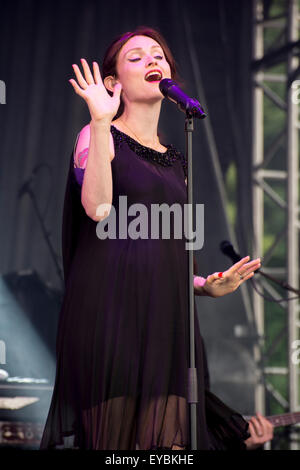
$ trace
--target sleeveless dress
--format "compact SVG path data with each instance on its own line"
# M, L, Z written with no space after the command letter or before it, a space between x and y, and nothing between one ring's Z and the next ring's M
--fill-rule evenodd
M71 157L64 202L62 238L65 292L61 310L57 335L57 369L52 399L40 447L44 449L74 448L104 450L171 449L173 445L190 449L188 390L189 345L188 339L188 252L185 247L186 239L175 236L175 215L170 211L170 236L163 236L162 223L158 227L151 217L151 206L165 204L184 210L187 198L185 179L187 175L187 163L184 156L170 144L164 154L143 146L111 125L115 148L115 156L111 163L113 186L113 209L105 222L112 221L107 239L103 234L108 227L103 221L99 224L87 216L81 204L81 192L84 170L74 167L73 152ZM208 390L208 375L203 340L196 320L196 362L198 382L197 429L198 449L218 449L245 448L244 441L248 436L248 423L237 413L226 406ZM128 206L127 219L124 215L124 200ZM151 238L150 228L160 234Z

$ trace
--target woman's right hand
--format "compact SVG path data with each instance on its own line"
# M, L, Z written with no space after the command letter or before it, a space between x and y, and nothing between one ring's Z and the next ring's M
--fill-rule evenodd
M78 83L73 79L68 80L72 85L76 93L84 99L88 106L92 121L96 122L97 121L106 122L110 123L117 112L120 104L120 96L122 88L121 84L117 83L114 88L113 96L110 96L103 83L97 62L93 62L93 75L85 58L81 60L84 73L84 78L77 64L73 64L73 67Z

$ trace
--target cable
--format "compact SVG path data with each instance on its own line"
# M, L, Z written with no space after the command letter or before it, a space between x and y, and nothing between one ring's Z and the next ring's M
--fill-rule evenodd
M252 285L255 291L262 297L266 300L270 302L278 303L292 301L290 300L295 300L300 298L300 296L297 296L284 299L274 299L271 297L267 296L258 290L255 280L253 279L254 278L250 279Z

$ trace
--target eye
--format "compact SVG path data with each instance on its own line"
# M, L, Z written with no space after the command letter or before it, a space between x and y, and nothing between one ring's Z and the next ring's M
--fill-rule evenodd
M131 62L136 62L141 59L139 58L135 58L133 59L127 59Z
M159 55L158 56L154 56L156 57L154 58L163 59L163 57Z

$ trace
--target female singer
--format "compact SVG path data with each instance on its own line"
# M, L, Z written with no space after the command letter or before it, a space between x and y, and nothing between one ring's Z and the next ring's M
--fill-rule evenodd
M158 124L163 96L159 89L159 81L164 78L176 78L176 65L170 50L160 33L150 28L142 27L117 38L108 49L104 59L101 76L98 64L94 62L91 70L86 60L81 59L82 71L74 64L75 79L70 80L75 92L86 102L90 113L90 123L81 130L71 158L65 197L63 223L63 257L66 289L60 316L57 341L57 372L51 405L40 448L57 448L69 446L74 448L106 450L165 449L188 449L190 445L188 391L189 344L188 339L188 255L184 238L175 238L172 230L169 238L136 236L135 204L142 204L147 210L148 235L151 227L151 207L155 204L178 204L182 209L187 202L187 163L183 155L171 145L161 142L158 136ZM199 401L197 408L198 432L198 449L245 448L244 440L248 438L248 425L239 414L229 408L204 387L203 344L196 321L196 360ZM250 261L247 256L223 273L214 273L206 278L194 276L194 295L222 296L234 291L260 267L260 259ZM124 197L129 209L125 221L129 230L127 236L103 237L105 223L109 220L119 228L124 223Z

